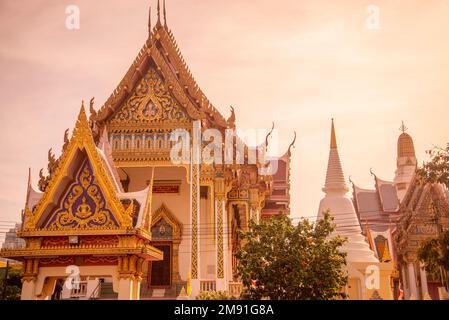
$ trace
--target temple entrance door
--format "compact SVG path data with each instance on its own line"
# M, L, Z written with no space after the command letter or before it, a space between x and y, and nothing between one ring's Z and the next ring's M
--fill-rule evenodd
M162 261L153 261L151 265L150 276L150 287L155 288L167 288L171 287L172 283L172 242L167 240L166 242L154 243L153 246L162 251L164 258Z

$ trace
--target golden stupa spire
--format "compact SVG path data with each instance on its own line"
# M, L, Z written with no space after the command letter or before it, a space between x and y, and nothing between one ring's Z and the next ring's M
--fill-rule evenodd
M344 177L341 163L338 152L336 140L336 136L334 123L334 119L332 119L331 132L330 150L326 178L325 186L323 191L327 192L332 190L334 192L336 191L346 193L348 190Z
M335 132L334 123L334 119L332 118L331 134L331 138L330 147L332 149L337 149L336 135Z

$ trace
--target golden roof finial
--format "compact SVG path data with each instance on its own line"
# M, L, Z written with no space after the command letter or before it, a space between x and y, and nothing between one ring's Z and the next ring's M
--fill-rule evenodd
M407 130L409 129L404 125L404 121L403 120L400 128L400 132L401 130L404 134L406 131Z
M149 37L151 37L151 5L149 8L148 26L148 29Z
M271 129L266 136L265 141L265 149L268 145L268 138L272 135L275 125L273 121L272 123L272 127Z
M294 138L290 145L289 146L288 151L288 155L291 156L291 149L292 147L295 148L295 144L297 136L296 131L294 131Z
M159 27L161 26L160 15L160 0L158 0L157 7L157 18L158 16L157 24L155 24Z
M28 207L29 197L31 189L31 183L32 185L31 178L31 167L29 167L28 173L27 190L25 205L25 207Z
M336 134L335 135L334 119L332 118L331 134L331 138L330 147L332 149L337 149Z
M167 26L166 11L166 1L164 0L163 3L163 14L164 22L164 26L167 30Z

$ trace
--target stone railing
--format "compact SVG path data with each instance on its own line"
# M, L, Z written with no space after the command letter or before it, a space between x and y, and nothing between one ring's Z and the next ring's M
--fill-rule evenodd
M216 281L214 280L201 280L200 283L200 290L201 292L216 291Z
M87 293L87 282L85 281L81 281L83 282L79 282L78 285L71 289L70 297L73 298L77 298L86 297Z
M228 291L231 296L237 297L241 295L243 287L241 282L229 282L228 287Z

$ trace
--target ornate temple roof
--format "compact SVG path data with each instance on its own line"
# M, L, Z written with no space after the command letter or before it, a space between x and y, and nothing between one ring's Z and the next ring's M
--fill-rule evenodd
M146 41L132 64L119 84L98 112L91 108L91 115L90 119L94 125L94 135L97 139L99 132L104 126L106 121L116 114L125 101L131 96L151 66L156 67L157 71L162 75L167 83L171 93L179 103L187 112L190 117L195 120L203 119L203 123L219 129L235 126L235 116L232 108L231 111L231 116L227 121L207 98L196 82L183 57L171 30L167 26L165 3L163 10L164 18L163 16L164 23L161 22L161 8L158 0L157 17L157 22L153 28L151 25L151 9L148 28L149 33Z
M358 187L353 181L353 199L356 211L361 224L369 224L370 230L383 231L388 230L390 221L396 221L399 208L399 201L396 188L394 182L383 180L373 174L375 182L375 189L366 189Z

